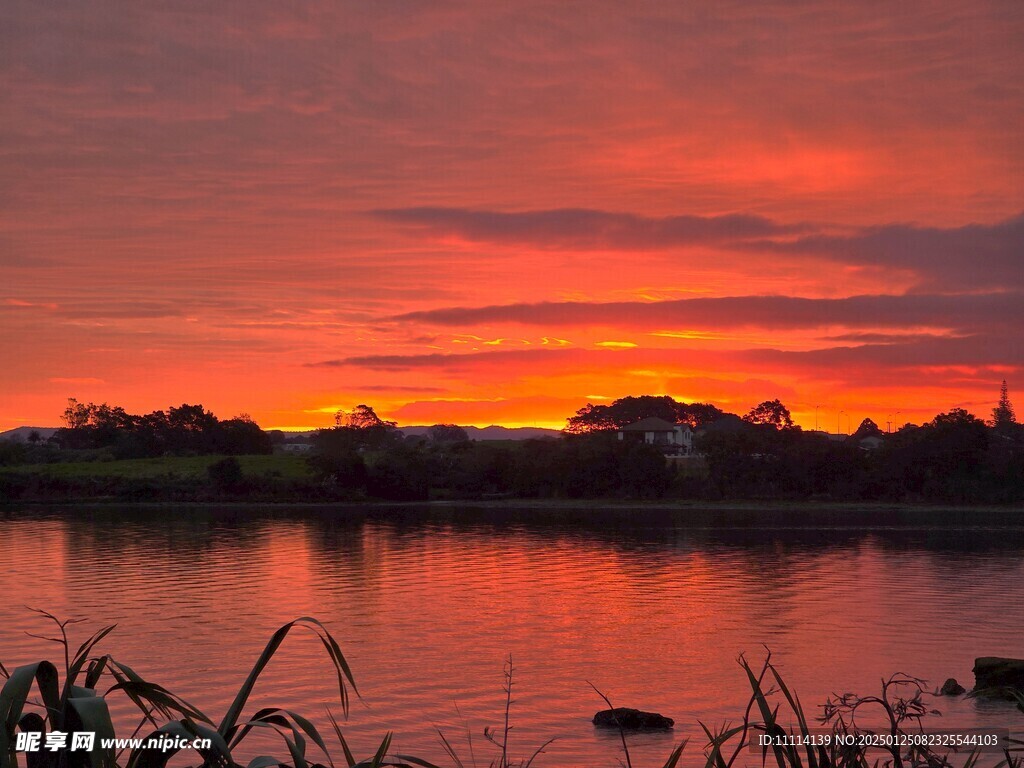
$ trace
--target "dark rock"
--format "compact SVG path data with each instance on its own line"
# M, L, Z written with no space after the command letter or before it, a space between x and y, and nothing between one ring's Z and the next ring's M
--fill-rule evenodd
M976 682L973 692L983 692L997 695L1004 694L1010 699L1007 689L1014 689L1024 693L1024 660L1020 659L993 657L976 658L973 670Z
M673 720L658 713L646 712L629 708L617 708L597 712L592 720L595 726L621 728L628 730L664 730L671 729L674 724Z
M958 696L964 694L967 690L962 686L961 686L955 678L948 678L940 689L940 695L945 696Z

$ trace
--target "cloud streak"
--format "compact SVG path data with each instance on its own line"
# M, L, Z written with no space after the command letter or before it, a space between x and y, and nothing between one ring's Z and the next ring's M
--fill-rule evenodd
M403 314L392 318L397 322L413 322L452 327L505 324L551 327L611 327L637 330L758 328L772 330L812 329L839 326L853 328L887 328L930 327L965 332L995 328L1017 328L1024 323L1024 292L979 294L927 294L854 296L836 299L783 296L752 296L693 298L652 302L547 302L477 307L442 308Z
M962 227L946 229L895 224L867 228L845 237L819 234L800 237L788 242L763 240L746 246L754 250L821 257L846 264L910 270L919 278L918 290L991 290L1024 288L1024 213L1008 220L992 225L971 224Z
M698 244L725 243L808 231L807 225L785 225L761 216L742 214L715 216L684 215L653 217L588 209L564 209L509 212L429 207L377 210L370 212L374 217L401 225L413 227L441 237L457 237L476 242L510 245L526 245L549 249L622 249L637 250L660 249Z

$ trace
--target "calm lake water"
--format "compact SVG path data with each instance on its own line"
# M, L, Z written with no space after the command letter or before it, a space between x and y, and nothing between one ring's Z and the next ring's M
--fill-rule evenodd
M0 660L9 667L56 654L57 649L24 633L48 633L47 624L23 605L89 621L75 629L82 640L88 628L118 623L105 648L149 679L162 683L218 720L274 629L297 616L316 616L334 633L352 666L361 695L343 728L361 756L369 756L386 730L394 730L397 750L445 763L435 729L442 729L470 766L470 741L478 766L494 757L482 734L484 726L500 726L503 714L503 663L510 653L515 664L510 753L525 758L547 738L558 737L535 766L618 766L617 736L595 731L589 720L603 705L588 680L621 705L659 711L676 719L675 733L631 736L634 765L661 765L675 743L688 736L690 765L703 751L698 718L713 726L739 717L749 692L737 656L759 662L767 648L808 709L813 710L835 692L878 693L881 679L899 671L939 685L952 675L970 688L975 655L1024 656L1024 529L1009 516L980 525L886 527L884 514L865 527L799 528L780 513L752 513L726 524L707 516L657 526L596 521L573 526L488 518L491 522L396 520L382 513L347 521L328 511L176 510L153 511L22 511L0 518ZM340 709L329 663L311 633L289 638L255 693L254 703L294 708L324 723L324 704ZM1007 704L938 698L933 727L1000 725L1021 730L1024 717Z

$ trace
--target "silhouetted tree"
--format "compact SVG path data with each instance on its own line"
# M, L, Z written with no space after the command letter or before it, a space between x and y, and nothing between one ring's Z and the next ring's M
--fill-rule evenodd
M68 398L68 405L63 413L62 418L66 428L71 430L83 428L89 424L92 414L92 410L93 406L79 403L76 398Z
M752 424L769 425L778 429L791 428L793 424L790 412L778 398L770 401L765 401L753 408L743 417L744 421Z
M876 423L870 418L865 418L860 424L852 437L857 440L874 436L881 437L883 433Z
M688 423L693 428L723 416L721 410L712 405L703 403L682 404L669 396L659 396L643 395L620 398L609 405L598 405L588 404L567 420L566 433L579 435L615 430L649 417L656 417L672 423Z
M992 415L992 424L996 429L1005 430L1012 425L1016 424L1016 418L1013 406L1008 396L1008 391L1007 382L1003 380L1000 391L1000 396L998 404L993 410Z
M393 421L387 421L379 418L371 406L359 404L350 412L339 410L335 416L336 426L357 429L366 429L376 427L395 427L397 423Z
M469 440L468 433L460 426L453 424L435 424L428 429L427 435L430 441L434 443L454 443L465 442Z
M241 416L234 419L219 422L219 436L220 444L216 452L232 455L245 455L268 454L272 453L273 447L271 436L259 428L255 422Z
M609 405L600 404L595 405L589 403L578 411L575 415L567 419L567 425L564 431L570 434L585 434L616 429L618 425L616 418Z

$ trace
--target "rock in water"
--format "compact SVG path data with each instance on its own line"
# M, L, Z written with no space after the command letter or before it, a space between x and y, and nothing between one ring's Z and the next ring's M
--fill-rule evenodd
M961 686L955 678L948 678L940 689L940 695L945 696L958 696L964 694L967 690L962 686Z
M675 721L658 713L646 712L630 708L616 708L597 712L592 720L595 726L621 728L628 730L664 730L671 729Z
M999 694L998 689L1013 688L1024 693L1024 660L1020 659L993 657L976 658L973 670L976 680L974 691L978 692L988 689L997 689L994 693Z

